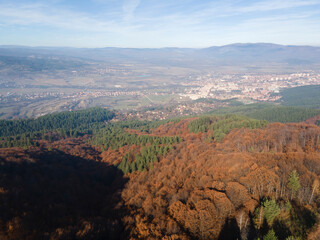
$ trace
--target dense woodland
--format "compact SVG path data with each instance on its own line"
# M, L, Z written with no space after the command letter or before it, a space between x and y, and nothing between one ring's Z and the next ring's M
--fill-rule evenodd
M71 129L84 129L86 130L92 127L91 124L93 123L106 122L114 117L114 113L106 109L97 107L85 110L66 112L57 113L43 116L35 119L24 119L8 121L9 120L0 120L0 136L11 136L26 133L44 131L55 130L63 128L70 130Z
M283 123L294 122L303 122L310 118L320 115L320 110L318 109L297 107L293 106L280 106L268 104L260 103L255 104L241 105L224 108L213 111L214 114L237 114L246 116L255 119L266 120L270 122L279 122Z
M63 137L76 137L91 133L96 129L104 125L104 123L110 120L115 116L114 112L97 107L84 110L69 112L64 112L47 115L34 119L6 120L0 120L0 147L27 147L33 145L38 145L36 140L43 139L52 141L51 140L60 136Z
M296 123L270 123L263 119L258 120L238 115L213 115L153 122L144 121L106 122L113 117L113 113L103 109L92 109L90 121L77 121L60 125L48 124L44 129L35 128L27 133L32 144L26 146L0 149L0 239L8 240L19 239L169 239L259 239L263 240L320 239L320 128L314 124ZM10 141L22 135L18 127L16 132L6 133ZM72 131L78 128L80 135L64 134L61 130ZM75 119L82 119L75 111ZM23 126L30 123L18 122Z
M283 105L289 106L306 107L311 108L315 108L319 109L320 107L320 94L319 96L320 89L320 85L313 85L309 86L302 86L293 88L283 89L281 93L282 97L280 101Z

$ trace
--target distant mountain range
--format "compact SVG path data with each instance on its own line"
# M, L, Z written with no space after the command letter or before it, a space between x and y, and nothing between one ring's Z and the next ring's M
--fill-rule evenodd
M75 58L77 59L109 62L116 63L135 63L168 65L182 65L187 66L192 65L211 64L215 65L228 64L237 65L250 64L273 63L292 65L309 65L320 64L320 47L304 46L282 45L266 43L238 43L222 46L215 46L207 48L198 49L194 48L117 48L113 47L99 48L82 48L60 47L36 47L14 46L0 46L0 56L7 56L21 58L50 58L55 57L61 59Z

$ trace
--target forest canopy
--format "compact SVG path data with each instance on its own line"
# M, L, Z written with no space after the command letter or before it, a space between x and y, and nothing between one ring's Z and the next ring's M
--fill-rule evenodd
M52 240L75 239L83 240L92 239L191 239L268 239L291 240L320 239L319 207L320 203L320 128L314 124L298 123L274 123L241 115L229 114L211 114L158 121L118 120L113 112L99 108L83 111L48 115L38 119L24 120L9 123L15 126L8 134L16 134L1 138L0 164L0 238L5 240L24 239L45 239ZM257 106L242 107L248 116L251 111L258 112ZM39 129L35 123L43 119L45 127ZM22 131L29 123L32 128L27 134ZM270 109L267 105L263 111Z
M111 120L115 116L113 112L109 110L97 107L88 109L76 111L55 113L47 115L34 119L7 120L0 120L0 137L5 137L28 133L43 131L50 131L60 129L86 129L90 128L93 123L102 123Z
M315 116L320 115L320 109L307 108L290 106L277 106L269 104L259 103L255 104L241 105L240 106L223 108L213 111L214 114L234 114L243 115L254 119L265 120L271 122L279 122L283 123L292 122L302 122L306 120Z
M319 109L320 107L320 85L312 85L308 86L300 86L298 87L285 89L281 91L281 93L282 97L280 101L282 105L288 106L292 106L310 108L315 108Z

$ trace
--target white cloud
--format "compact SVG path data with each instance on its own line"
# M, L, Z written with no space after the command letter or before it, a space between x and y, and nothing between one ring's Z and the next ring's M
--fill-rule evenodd
M128 20L132 19L135 11L138 6L140 5L141 1L142 0L124 0L123 3L122 7L124 14L124 20Z
M61 4L51 4L46 1L44 4L0 4L0 24L1 30L10 25L8 29L23 25L26 31L31 30L39 26L48 28L49 35L59 32L57 38L65 39L70 38L69 42L76 41L80 46L82 41L84 46L87 44L103 46L105 44L111 46L138 46L142 47L163 46L179 46L183 47L219 44L243 41L257 41L263 38L267 41L274 42L278 39L294 40L295 33L297 39L307 38L314 32L312 36L319 36L319 7L299 8L305 6L312 6L320 3L319 1L303 0L271 0L255 1L249 5L246 1L217 1L203 2L198 4L194 1L186 1L188 5L184 5L184 1L154 0L149 2L138 0L90 0L102 7L95 12L89 11L80 12ZM299 34L293 27L299 25ZM292 9L284 14L284 9ZM43 36L35 36L38 40ZM50 2L59 0L47 0ZM74 36L78 38L73 40ZM311 19L315 19L312 23Z
M54 27L61 29L80 31L97 32L104 32L109 31L116 32L122 29L127 29L131 27L127 26L123 26L120 28L119 24L113 20L104 20L96 19L91 16L84 13L75 12L62 9L52 8L52 7L40 4L32 4L30 5L0 5L0 23L8 25L18 25L27 26L34 25Z
M319 1L298 0L280 0L282 1L276 0L271 0L269 1L263 1L255 3L249 6L243 7L238 8L236 11L245 13L248 12L267 11L277 10L288 9L292 8L308 6L315 5L319 4Z

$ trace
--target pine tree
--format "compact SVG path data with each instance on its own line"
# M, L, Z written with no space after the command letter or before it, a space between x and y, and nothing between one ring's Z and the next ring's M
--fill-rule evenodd
M265 200L262 204L264 212L264 216L270 226L271 226L275 218L276 217L280 214L280 210L281 211L279 207L274 199L270 200Z
M299 237L290 236L285 239L287 240L301 240L301 238Z
M279 239L277 238L273 229L269 230L269 231L263 238L263 240L275 240Z
M294 170L290 173L289 178L289 180L288 185L290 189L292 194L291 195L291 199L295 196L297 192L301 187L299 180L299 175L296 170Z

